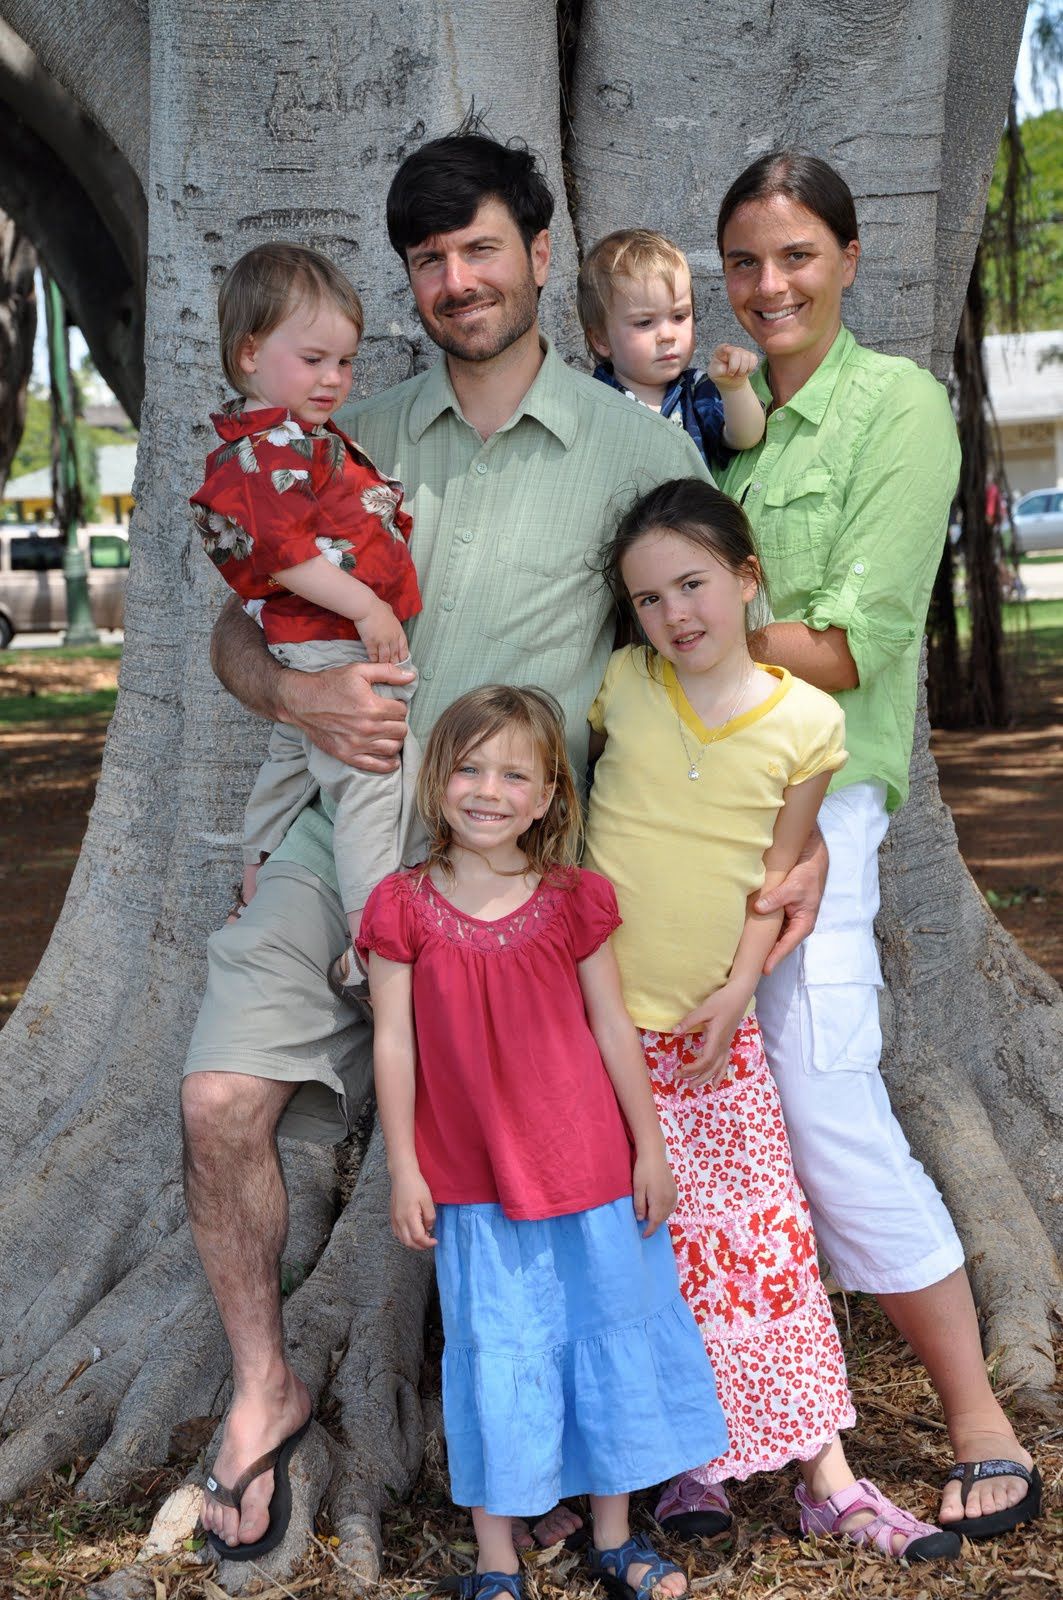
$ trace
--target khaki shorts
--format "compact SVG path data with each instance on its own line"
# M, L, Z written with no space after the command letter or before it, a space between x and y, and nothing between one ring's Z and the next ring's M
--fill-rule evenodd
M348 945L348 927L337 896L315 875L295 861L265 862L258 876L255 897L237 922L217 930L208 941L208 980L184 1069L186 1074L203 1071L230 1072L300 1085L286 1107L278 1129L279 1134L329 1144L345 1138L372 1087L371 1030L359 1015L332 994L326 982L327 965Z

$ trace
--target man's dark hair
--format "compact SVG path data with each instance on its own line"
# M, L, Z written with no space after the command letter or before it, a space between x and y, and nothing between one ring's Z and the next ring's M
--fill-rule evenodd
M527 248L535 236L550 225L555 201L544 175L540 160L522 141L512 140L503 144L479 130L478 118L469 117L455 132L426 143L403 161L393 180L387 196L387 225L390 243L406 265L406 251L431 236L468 227L484 199L496 198L505 204Z

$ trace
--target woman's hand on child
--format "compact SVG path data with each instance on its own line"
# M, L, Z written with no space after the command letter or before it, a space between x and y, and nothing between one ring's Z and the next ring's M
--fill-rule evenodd
M406 635L391 606L377 598L367 612L357 622L359 636L367 651L370 661L374 663L396 663L406 659L410 653Z
M823 837L818 828L814 828L796 863L782 882L755 900L755 910L761 916L783 909L784 921L780 936L764 963L764 974L768 974L813 931L826 884L829 857Z
M681 1034L702 1034L700 1049L694 1061L679 1068L679 1075L692 1086L716 1085L723 1079L728 1068L732 1040L749 1003L750 995L737 992L726 984L677 1022L674 1032Z
M721 390L738 386L746 381L759 364L759 358L756 353L728 344L721 344L714 349L707 371L708 378Z
M672 1213L677 1203L678 1194L662 1140L660 1149L647 1154L637 1154L633 1171L633 1200L636 1217L640 1223L647 1223L642 1230L643 1237L649 1238Z
M418 1251L434 1247L437 1241L430 1235L435 1223L435 1207L430 1190L421 1173L418 1171L392 1180L391 1205L391 1223L394 1236L405 1246Z

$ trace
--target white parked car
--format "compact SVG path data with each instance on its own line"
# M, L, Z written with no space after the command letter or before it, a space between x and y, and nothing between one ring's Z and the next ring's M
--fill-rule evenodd
M54 526L0 524L0 649L7 646L17 631L60 631L66 627L66 594L63 567L64 538ZM93 620L98 628L115 629L123 627L129 549L126 529L116 526L112 528L87 528L80 531L79 541L86 557L88 586Z
M1063 550L1063 489L1054 488L1032 491L1022 496L1013 507L1016 553L1021 554L1046 550Z

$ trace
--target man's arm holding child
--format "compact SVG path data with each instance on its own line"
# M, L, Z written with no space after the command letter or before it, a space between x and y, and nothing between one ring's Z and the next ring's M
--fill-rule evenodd
M231 597L218 616L211 638L211 664L217 676L229 692L254 714L300 728L321 750L361 770L377 772L394 770L407 727L404 703L373 693L375 683L403 684L410 681L413 674L390 663L356 664L310 673L285 669L269 654L261 628L245 613L237 597Z
M719 391L724 413L724 442L732 450L739 451L753 448L762 439L765 428L765 412L748 379L759 363L757 355L739 347L723 344L715 348L706 373Z

